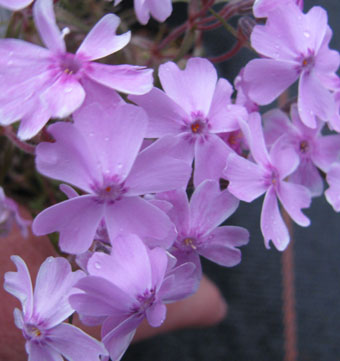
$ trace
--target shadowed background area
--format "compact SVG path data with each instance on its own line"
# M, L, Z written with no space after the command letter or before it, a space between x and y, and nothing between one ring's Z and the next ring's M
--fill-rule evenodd
M169 333L130 346L123 360L128 361L144 360L169 361L179 360L184 361L266 361L293 360L285 357L285 342L283 316L283 292L282 255L274 249L266 250L259 230L262 198L249 205L242 202L236 214L227 222L245 227L252 233L249 245L242 248L243 259L240 265L231 269L223 268L203 260L203 270L220 288L222 293L228 302L228 317L219 325L212 328L184 330ZM307 229L294 226L293 239L293 267L295 295L297 333L296 338L298 355L296 361L334 361L340 359L340 345L339 341L340 315L340 216L333 211L330 205L322 197L314 200L311 207L306 213L313 223ZM305 0L305 10L317 5L323 6L328 12L330 25L334 33L331 47L340 50L340 2L336 0L310 1ZM232 46L234 40L228 33L221 29L206 33L204 41L208 54L215 55L221 54ZM219 74L232 82L240 69L240 64L245 65L252 55L248 50L244 49L234 58L218 65ZM173 17L180 17L182 8L178 6Z

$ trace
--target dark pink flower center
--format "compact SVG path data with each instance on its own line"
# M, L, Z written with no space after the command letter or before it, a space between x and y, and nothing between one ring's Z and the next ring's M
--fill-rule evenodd
M62 71L67 74L77 74L79 70L83 67L83 62L79 57L74 54L69 53L65 53L60 57L59 64Z
M26 340L31 341L42 341L44 338L44 331L37 327L36 325L32 324L25 324L25 325L22 331L24 336Z
M304 140L299 143L299 149L300 153L303 153L304 154L308 152L310 148L310 146L308 142L309 141Z
M145 290L143 294L136 296L138 303L136 304L132 307L132 311L133 313L137 313L141 315L144 315L145 311L150 307L153 305L156 300L156 298L155 289L154 289L147 290L149 289Z

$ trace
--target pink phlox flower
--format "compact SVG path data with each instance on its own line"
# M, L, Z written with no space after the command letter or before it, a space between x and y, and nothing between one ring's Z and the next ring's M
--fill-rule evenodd
M90 325L96 322L102 323L102 339L113 360L120 360L127 348L139 324L146 318L149 324L154 327L161 326L166 316L166 304L190 295L196 290L197 285L196 280L192 276L195 266L191 263L183 264L178 267L173 267L169 270L167 253L164 249L157 247L150 250L138 236L132 234L119 237L112 242L112 254L95 253L88 262L88 270L89 276L80 280L76 285L83 293L71 295L70 303L79 313L83 321L90 321Z
M134 6L137 18L140 23L144 25L147 24L151 16L160 22L164 22L172 13L172 0L134 0ZM114 5L118 5L123 0L115 0Z
M302 11L303 9L304 1L302 0L255 0L253 7L253 12L255 17L260 18L264 18L268 16L276 7L288 4L288 3L293 2L297 4Z
M241 252L237 247L247 244L249 239L249 234L247 230L241 227L233 226L227 226L217 227L221 224L234 213L238 206L239 201L226 190L220 191L218 182L213 180L205 180L194 191L189 202L185 190L177 190L158 194L157 198L170 202L173 206L168 212L168 214L176 226L177 234L177 239L170 251L176 258L182 262L192 262L196 264L198 276L201 277L201 266L199 256L200 255L220 265L230 267L237 265L241 260Z
M29 355L29 360L61 360L62 356L69 360L76 361L89 361L100 360L100 355L108 355L104 345L91 337L75 326L62 322L74 312L68 300L69 296L78 291L72 286L85 275L82 271L72 272L71 267L67 260L61 257L55 258L51 257L47 258L40 268L37 277L33 293L31 278L25 262L18 256L12 256L11 259L17 267L17 272L6 272L4 286L5 290L20 300L22 307L22 311L16 308L14 312L15 325L21 330L26 341L26 350Z
M232 104L231 97L233 90L232 85L225 79L218 79L215 68L207 59L199 58L190 58L187 63L186 67L183 71L172 61L159 66L159 77L164 91L154 87L148 94L140 96L130 96L129 98L147 111L150 120L146 136L152 138L162 138L166 136L172 136L173 140L167 142L163 151L168 152L180 158L186 159L191 163L195 157L194 185L197 185L206 179L220 179L227 155L232 151L218 135L220 133L229 132L239 129L238 118L247 119L247 110L242 106Z
M307 127L302 123L298 113L297 106L294 104L291 108L291 121L286 114L277 109L272 110L263 115L264 125L264 131L267 145L270 146L279 139L285 146L290 147L298 154L300 161L298 168L289 177L289 181L303 185L308 188L313 196L318 196L322 194L323 190L323 181L318 171L318 168L327 174L332 164L338 159L340 151L340 135L329 135L323 136L321 132L324 125L324 123L319 120L315 129Z
M108 233L111 239L122 233L136 233L151 246L160 245L168 249L175 239L174 227L166 214L141 196L145 194L162 192L186 186L191 174L191 166L184 161L176 159L158 151L157 142L139 152L147 127L147 117L143 109L133 105L125 104L119 106L113 111L109 113L98 104L90 104L79 116L75 114L75 124L62 122L51 125L48 129L55 140L55 143L40 143L37 148L36 164L38 171L45 175L71 184L82 190L84 194L69 199L46 209L36 217L33 223L34 234L40 235L58 231L60 233L59 246L65 252L79 254L89 249L97 233L103 219Z
M3 7L8 9L14 11L20 10L26 7L31 4L34 0L0 0L0 7Z
M242 124L242 129L245 135L248 139L252 157L256 163L234 154L229 155L226 168L224 172L224 177L229 181L228 190L235 196L241 200L248 202L252 201L265 193L265 197L261 214L261 230L263 234L266 247L269 248L269 243L270 239L278 250L284 250L289 242L289 234L286 226L281 217L278 206L277 197L290 216L296 223L302 226L308 226L310 223L309 219L301 212L301 208L309 207L311 200L311 195L308 189L300 184L296 184L285 181L286 178L296 170L299 164L299 156L291 147L287 147L279 141L273 144L268 154L264 138L262 128L260 115L257 113L252 113L249 117L249 124Z
M331 167L331 168L327 174L327 178L326 178L329 185L329 187L325 192L325 196L327 200L332 206L336 212L340 212L340 164L339 162L335 162Z
M320 7L314 7L306 14L302 13L299 7L292 2L289 2L283 6L279 6L270 13L265 25L256 25L251 35L251 46L265 58L252 60L245 66L244 79L246 81L248 94L252 100L261 105L269 104L279 96L282 92L299 79L298 94L298 109L301 120L307 126L313 128L317 126L316 116L325 121L329 121L337 113L332 92L337 78L336 71L339 65L340 58L338 52L329 49L329 43L332 35L332 31L327 24L327 12Z
M25 219L21 217L19 211L18 206L14 200L8 197L6 197L2 187L0 187L0 236L3 237L7 236L10 232L15 224L17 224L23 237L27 238L28 234L28 228L31 224L31 221Z
M78 109L84 100L87 89L95 83L126 93L142 94L150 90L152 86L152 70L141 67L128 65L109 65L91 62L111 54L123 48L130 41L130 32L119 35L115 34L120 22L119 18L113 14L107 14L98 22L86 37L75 54L67 53L63 33L59 31L55 19L52 0L36 0L33 10L34 20L42 40L48 49L16 39L0 39L0 77L1 81L0 90L0 124L5 126L21 119L18 135L21 139L28 139L37 134L50 118L64 118Z

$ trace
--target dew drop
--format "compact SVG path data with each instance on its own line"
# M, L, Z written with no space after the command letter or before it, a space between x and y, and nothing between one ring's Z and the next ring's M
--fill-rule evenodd
M118 169L122 169L123 165L122 163L118 163L117 166Z
M95 268L99 270L100 268L101 270L101 264L99 262L95 262L94 265Z
M306 38L309 38L310 37L310 33L307 31L306 31L303 33Z
M94 135L94 132L90 132L89 135L91 137L95 136Z
M65 93L69 93L73 91L73 88L69 87L65 88L64 91Z

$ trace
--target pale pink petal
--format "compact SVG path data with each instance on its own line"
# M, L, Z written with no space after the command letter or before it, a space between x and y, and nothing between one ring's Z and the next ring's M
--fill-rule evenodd
M147 1L143 0L145 1L134 1L135 10L136 16L138 20L142 25L146 25L148 22L150 18L150 13Z
M292 125L290 120L288 116L284 112L279 109L273 109L263 114L263 130L265 139L265 143L270 147L278 138L284 134L291 133L292 131Z
M241 128L247 140L250 147L252 157L256 160L255 161L265 167L267 167L270 163L270 159L268 153L267 148L264 137L262 124L260 114L256 112L250 114L248 121L248 127L246 127L246 122L240 122Z
M228 190L220 191L219 184L217 181L207 180L197 187L190 200L190 213L191 229L195 229L199 234L203 235L209 232L219 225L234 213L238 206L239 202L235 197L230 194Z
M167 248L171 246L174 241L176 236L174 228L168 216L158 208L147 201L139 197L125 197L114 204L106 207L105 221L111 239L114 240L119 234L129 234L133 233L138 235L145 243L151 247L160 246Z
M85 97L85 92L82 86L79 82L74 76L64 73L58 78L58 79L40 95L40 99L48 108L52 117L61 118L68 116L80 107Z
M35 285L34 296L34 313L37 320L44 323L47 328L51 328L59 324L74 312L73 308L69 305L68 297L76 290L72 288L78 280L85 276L84 272L80 271L72 272L70 264L65 258L59 257L56 258L48 257L41 266L38 273Z
M202 240L202 244L199 248L199 254L212 261L220 265L228 267L232 267L240 263L241 259L241 251L235 247L239 247L247 244L249 240L249 232L245 228L233 226L223 226L215 229L204 237Z
M300 184L308 188L311 193L313 197L321 195L324 187L322 178L317 169L311 160L307 158L308 159L302 159L300 165L294 173L289 176L289 182Z
M111 65L96 63L92 63L90 68L86 71L86 75L93 80L108 87L124 93L141 95L146 93L152 89L153 84L152 69L148 69L140 66L126 65Z
M165 92L179 105L189 114L194 111L194 112L201 111L204 115L208 114L210 109L215 90L217 79L217 74L215 68L207 59L201 58L190 58L187 63L185 70L180 70L174 62L168 62L161 65L159 69L159 75L162 86Z
M76 197L80 195L71 187L66 184L61 184L59 187L59 188L68 198L68 199Z
M189 210L189 204L187 195L185 189L180 189L176 190L157 194L157 199L160 199L168 201L174 206L167 214L175 225L178 233L187 233L189 230L189 217L190 219Z
M11 258L12 262L17 266L17 272L6 272L4 278L5 280L4 285L4 289L15 297L19 299L22 305L23 314L25 318L29 319L31 317L33 309L33 295L31 278L27 267L25 263L21 257L13 255Z
M32 101L29 107L26 107L26 112L21 118L21 120L17 134L19 139L26 140L30 139L34 136L43 128L50 118L51 114L48 108L40 103L39 103L37 98Z
M157 247L147 252L149 255L151 269L152 279L152 287L155 287L157 292L159 290L158 289L161 285L163 281L168 265L168 257L166 253L162 248Z
M172 11L172 1L170 0L161 0L163 1L157 0L148 0L151 16L160 22L164 22L170 15Z
M73 308L80 314L87 317L89 316L97 318L115 314L120 315L125 315L130 309L135 301L130 295L108 280L109 276L104 273L108 268L103 266L101 275L91 275L80 280L75 286L78 290L79 289L85 292L76 294L77 290L69 297L69 301ZM110 258L110 256L104 254L102 255ZM101 261L101 266L105 263ZM113 274L111 270L109 274Z
M298 73L296 69L296 64L292 62L286 62L270 59L253 59L246 65L244 73L244 78L246 82L246 87L249 96L252 100L261 105L265 105L270 103L275 100L278 96L298 79Z
M24 8L34 1L32 0L0 0L0 6L1 6L14 11L20 10Z
M279 138L274 144L271 148L270 152L270 156L271 162L277 171L281 180L285 178L296 170L300 162L299 156L296 151L292 148L290 144L285 141L285 138Z
M160 89L154 87L151 91L146 94L138 96L130 94L129 99L146 110L149 118L148 130L146 136L152 138L158 138L170 134L176 135L182 132L181 127L185 124L184 121L188 116L184 110Z
M334 163L331 168L329 172L327 174L327 181L329 185L329 188L325 191L325 195L327 200L332 206L336 212L340 212L340 164L338 163Z
M175 189L185 187L189 180L192 170L191 166L188 162L180 160L159 152L156 142L145 149L138 155L125 184L128 189L127 194L130 195L140 195L148 193L156 193Z
M41 38L46 46L52 51L61 53L66 51L66 49L63 37L57 25L53 9L53 0L36 0L33 9L34 21L36 25L39 32Z
M81 80L81 83L86 92L86 96L84 101L81 106L73 115L73 116L77 115L78 119L85 115L87 111L87 106L91 105L94 103L99 103L103 107L105 107L106 111L109 112L114 111L116 107L120 104L124 104L124 101L116 91L112 89L98 83L87 77L83 77Z
M140 108L130 104L120 104L114 111L110 112L99 104L91 104L86 107L86 112L79 113L74 116L75 122L75 126L80 133L82 133L88 144L88 149L93 153L96 158L96 163L95 168L100 169L100 173L110 177L118 176L121 181L125 180L131 170L143 141L147 125L147 114ZM100 119L100 127L98 121L98 116Z
M164 281L157 295L166 303L168 303L180 300L189 296L196 292L198 288L200 279L195 277L196 273L196 267L194 263L188 262L176 267L171 271L169 275Z
M307 188L301 185L287 182L281 182L277 190L277 195L280 201L287 212L294 221L301 226L308 227L311 221L302 213L301 208L309 208L311 201L311 195Z
M105 278L124 291L126 294L134 296L143 293L146 289L150 289L152 286L152 275L150 261L148 251L142 240L134 234L127 234L111 239L112 245L111 257L102 253L95 253L88 262L88 270L91 275L93 275Z
M136 329L142 321L143 318L139 317L138 318L132 315L121 323L116 327L104 335L103 336L102 340L106 347L109 352L111 359L116 361L120 361L122 357L129 345L134 335ZM110 320L104 322L103 328L104 328L105 322L109 322Z
M36 164L38 171L47 176L56 179L68 182L88 192L93 193L91 186L96 182L100 183L103 178L97 167L94 151L88 146L87 141L77 129L75 126L69 123L60 122L50 126L48 130L55 140L54 144L45 142L39 144L36 149Z
M313 6L304 17L305 21L303 30L303 34L305 37L308 44L308 48L314 49L315 53L318 53L321 46L324 41L325 36L328 29L328 18L326 10L318 6Z
M118 51L127 45L131 37L131 33L127 32L121 35L116 35L116 31L120 23L120 18L114 14L108 14L101 18L87 35L78 49L76 54L80 54L88 60L93 60L102 58L107 56L113 53Z
M212 179L219 180L222 176L223 171L226 165L226 161L229 155L233 152L226 144L222 139L215 134L209 134L208 139L202 142L197 141L195 145L195 159L194 180L194 184L196 187L202 182L207 179Z
M104 215L104 205L98 201L95 196L85 195L62 202L46 209L36 217L32 225L33 231L36 235L42 235L54 232L60 232L59 245L61 250L68 253L77 254L87 251L92 243L100 222Z
M329 135L327 136L323 136L318 138L316 146L311 155L312 160L316 166L325 172L328 172L331 166L338 158L340 151L340 135Z
M332 80L332 73L336 72L339 66L340 60L340 56L338 51L329 49L329 43L331 39L333 34L331 29L327 26L327 30L320 48L315 57L315 68L318 72L318 77L327 76L331 75ZM333 78L336 80L338 77Z
M107 355L108 353L103 344L80 329L70 324L63 323L49 331L48 340L47 344L60 353L69 360L76 361L100 361L100 355Z
M165 305L161 302L155 302L151 307L147 308L146 313L146 317L149 324L153 327L159 327L164 321L166 317L166 312L167 310Z
M26 345L26 349L29 354L28 361L36 361L40 360L53 361L63 361L63 359L59 352L58 352L45 343L39 344L40 343L31 342L27 341Z
M335 103L331 92L324 88L313 72L303 72L300 78L299 85L298 107L298 111L301 119L304 124L309 127L313 128L317 127L316 118L317 115L322 120L327 121L333 117L335 113Z
M266 191L268 187L266 186L265 179L266 173L264 169L256 164L239 156L235 154L231 154L228 158L226 169L224 171L224 178L230 182L228 187L228 191L241 200L248 202L252 202Z
M261 230L264 237L265 244L266 248L270 248L269 242L272 241L275 246L278 250L283 251L287 246L289 242L290 238L287 228L280 214L277 200L274 188L271 186L268 190L265 196L262 209L261 216Z

